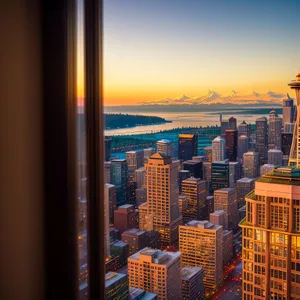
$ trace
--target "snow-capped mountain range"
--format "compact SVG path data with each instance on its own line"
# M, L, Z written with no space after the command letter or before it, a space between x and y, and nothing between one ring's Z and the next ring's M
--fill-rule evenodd
M269 91L265 93L260 93L253 91L249 93L245 94L241 94L233 89L228 95L222 95L215 91L209 90L203 95L199 97L191 97L184 95L177 97L171 98L167 98L153 101L141 102L141 104L146 105L184 105L198 105L229 104L234 104L238 105L251 104L281 104L283 99L287 98L287 95Z

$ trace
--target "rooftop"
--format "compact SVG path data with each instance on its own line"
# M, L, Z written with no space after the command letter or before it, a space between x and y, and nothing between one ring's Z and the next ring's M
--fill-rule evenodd
M192 277L198 273L203 272L204 272L204 268L202 267L184 267L183 269L182 267L181 274L181 279L184 280L188 280L192 278Z
M220 141L225 142L225 140L220 136L216 137L212 142L216 142Z
M210 222L206 220L204 221L192 220L194 221L190 221L183 226L183 227L190 226L190 227L206 229L216 230L220 228L222 228L222 226L213 224Z
M257 178L251 178L246 177L242 178L238 180L237 181L237 182L244 183L250 183L257 180Z
M159 143L172 143L172 141L167 139L163 139L161 140L156 142Z
M126 276L128 275L114 272L108 272L105 276L105 286L106 288L109 287L121 279L126 278L128 277Z
M132 150L130 151L126 151L126 154L132 154L141 153L144 151L142 150Z
M268 151L268 152L275 153L282 153L282 151L277 149L271 149L269 150Z
M144 300L151 300L156 298L157 296L157 294L152 293L144 291L144 290L138 288L130 287L129 286L130 300L137 300L135 299Z
M123 232L122 235L139 236L145 234L145 231L141 230L137 228L134 228L130 229L126 231Z
M223 188L219 189L214 191L215 192L227 192L234 191L234 188Z
M183 163L183 165L187 165L185 164L191 165L195 165L200 164L202 163L198 160L192 159L194 160L188 160Z
M120 240L121 241L114 242L116 243L111 244L112 246L121 247L126 247L128 244Z
M179 136L179 138L190 138L188 139L193 138L198 135L194 134L186 133L180 133Z
M217 210L209 214L212 215L220 215L225 214L225 211L223 210Z
M267 121L267 118L263 116L258 118L257 117L256 121Z
M113 159L112 158L111 163L116 162L126 162L126 159Z

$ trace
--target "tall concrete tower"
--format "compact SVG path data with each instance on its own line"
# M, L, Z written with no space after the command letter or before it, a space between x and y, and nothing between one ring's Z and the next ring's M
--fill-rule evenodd
M289 161L289 166L295 166L300 169L300 112L299 114L300 108L300 73L296 76L296 80L291 81L288 85L293 89L295 90L296 94L296 100L297 114L296 121L294 129L293 139L292 144Z

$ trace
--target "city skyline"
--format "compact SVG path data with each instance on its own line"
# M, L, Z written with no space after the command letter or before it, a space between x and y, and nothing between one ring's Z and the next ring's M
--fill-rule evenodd
M254 1L248 2L233 1L229 2L219 1L212 3L205 1L173 1L169 3L158 1L116 1L104 1L104 104L109 106L122 105L136 105L142 102L173 98L184 94L194 97L199 97L210 89L225 95L234 90L244 94L254 91L261 93L271 91L284 94L289 91L287 83L298 70L297 53L300 43L296 36L300 23L296 13L300 3L292 0L284 3L269 1L262 2ZM78 96L83 96L79 87Z

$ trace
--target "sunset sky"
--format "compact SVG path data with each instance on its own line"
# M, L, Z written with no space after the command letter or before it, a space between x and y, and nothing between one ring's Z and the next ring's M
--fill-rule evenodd
M105 105L133 105L141 101L162 99L168 97L174 97L184 94L191 96L199 96L209 89L222 93L227 93L233 89L241 93L252 91L263 92L270 90L283 93L289 91L287 84L289 80L294 78L300 67L300 0L266 0L262 1L224 0L104 0L104 93Z

